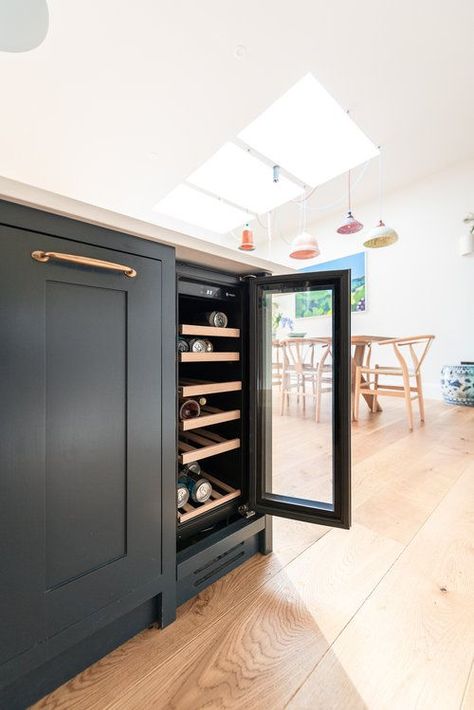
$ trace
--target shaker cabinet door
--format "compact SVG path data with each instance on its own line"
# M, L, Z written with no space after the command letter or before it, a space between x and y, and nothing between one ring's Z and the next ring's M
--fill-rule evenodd
M1 226L2 258L0 262L1 332L0 366L2 407L0 427L0 506L2 579L0 601L2 616L0 664L100 610L143 588L143 601L151 597L161 574L162 394L161 356L162 280L161 261Z

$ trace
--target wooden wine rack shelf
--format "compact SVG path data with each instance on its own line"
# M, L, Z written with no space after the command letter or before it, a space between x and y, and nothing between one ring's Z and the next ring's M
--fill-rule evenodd
M240 409L226 411L206 405L205 407L201 407L201 414L199 417L182 420L179 424L180 431L185 431L230 421L240 419Z
M179 326L179 333L182 335L190 335L210 337L232 337L236 338L240 337L240 329L236 328L222 328L210 326L194 325L183 324Z
M215 394L242 390L242 382L240 381L216 382L204 380L190 379L181 378L179 382L179 395L183 397L191 397L201 395Z
M194 431L188 432L181 432L178 444L178 459L179 463L184 464L199 460L220 454L231 450L240 448L240 438L226 439L217 433L204 429L195 429Z
M179 523L183 523L205 513L234 499L241 495L241 490L232 487L207 473L202 472L202 476L210 481L213 487L213 491L210 498L206 503L200 504L194 503L191 499L178 512Z
M240 354L237 352L181 352L179 355L179 362L206 362L229 361L240 361Z

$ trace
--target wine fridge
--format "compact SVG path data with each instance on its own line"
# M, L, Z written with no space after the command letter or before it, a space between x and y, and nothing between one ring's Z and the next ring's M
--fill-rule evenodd
M321 272L280 276L258 275L239 276L208 270L193 265L177 264L177 320L176 347L178 392L177 401L177 501L178 599L182 601L192 595L196 578L209 563L203 556L207 544L220 543L214 549L216 570L238 558L247 528L258 532L266 538L248 551L270 550L271 515L348 528L350 521L350 325L349 272ZM323 299L331 305L326 320L327 339L322 343L288 334L288 346L281 352L282 333L275 333L278 309L301 309L307 300ZM320 381L331 382L325 401L325 420L316 425L312 412L313 396ZM307 350L301 372L290 357L296 347ZM315 353L318 345L328 348L319 373ZM186 569L186 591L180 593L180 560ZM200 551L199 563L190 575L189 560L195 550ZM291 408L280 415L281 397L286 397ZM222 542L228 534L232 539L225 548ZM232 538L231 531L242 531Z

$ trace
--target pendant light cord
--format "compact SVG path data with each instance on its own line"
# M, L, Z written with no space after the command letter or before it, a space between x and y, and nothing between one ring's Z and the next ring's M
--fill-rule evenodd
M332 202L320 206L312 205L307 204L307 209L311 211L322 212L328 210L334 209L340 206L347 199L347 195L344 190L344 195ZM367 161L362 167L360 172L353 184L351 185L354 190L359 184L363 178L370 162L371 161ZM300 200L292 200L292 202L301 202L304 198ZM311 191L306 199L313 194Z
M348 211L351 212L351 170L348 170Z
M383 164L382 149L379 145L379 203L380 201L379 208L379 219L382 220L383 210Z
M320 206L312 206L308 204L309 198L315 193L319 186L318 185L300 199L292 199L291 202L298 204L302 208L304 204L305 222L306 226L306 220L307 210L311 211L320 212L333 209L337 207L346 199L345 195L333 202ZM288 245L291 245L291 240L289 241L278 231L277 218L278 209L270 210L270 218L273 222L272 229L272 234L279 239ZM350 172L348 176L349 186L349 209L351 209L351 188L356 188L363 178L370 162L369 159L362 167L353 185L351 185ZM379 174L381 205L382 209L382 151L379 145ZM263 224L258 214L255 219L262 229L267 232L269 223L267 220L267 225ZM301 226L301 209L298 215L298 227ZM236 239L240 238L231 231L232 236Z

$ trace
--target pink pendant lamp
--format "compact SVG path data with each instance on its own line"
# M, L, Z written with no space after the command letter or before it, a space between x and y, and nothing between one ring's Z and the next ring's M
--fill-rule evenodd
M353 217L351 210L351 172L349 169L348 174L348 212L346 218L341 226L337 229L337 233L344 235L352 234L358 232L363 228L363 224Z

